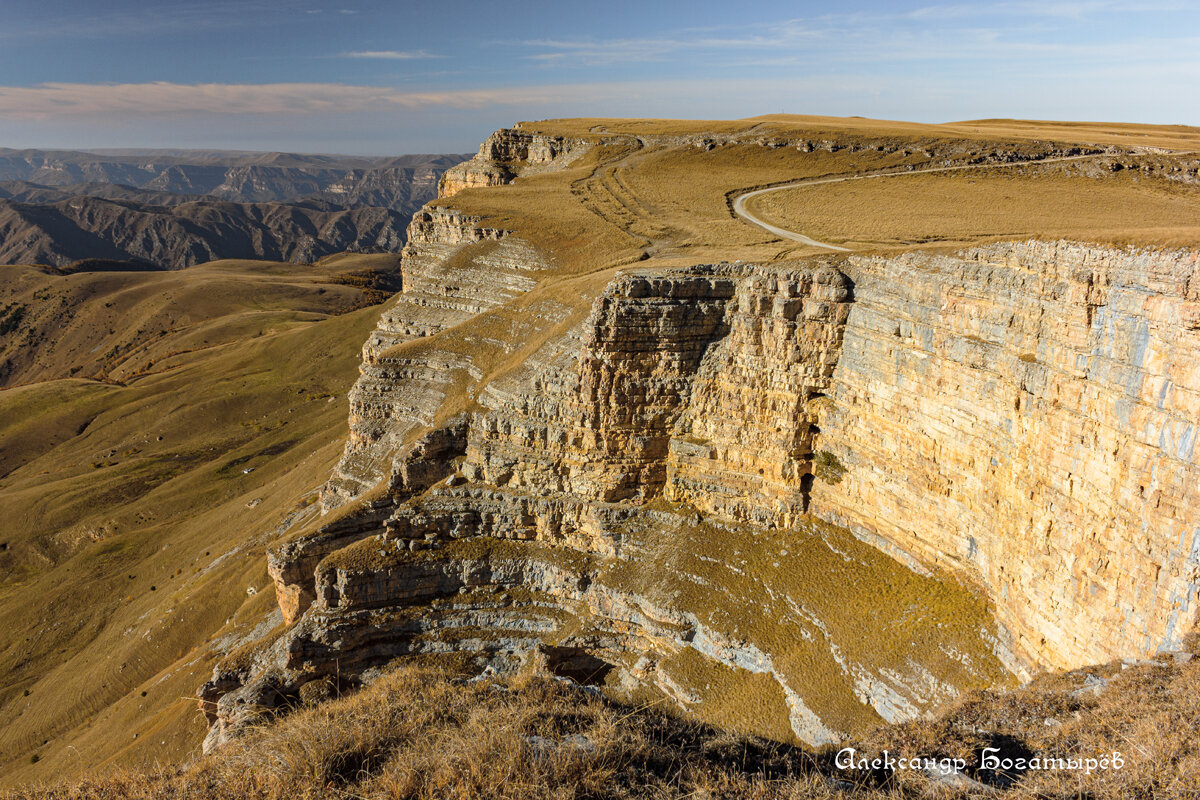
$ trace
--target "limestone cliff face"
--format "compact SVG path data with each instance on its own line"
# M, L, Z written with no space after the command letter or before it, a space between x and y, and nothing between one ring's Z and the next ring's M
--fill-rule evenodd
M826 393L839 355L842 333L853 299L853 282L833 266L819 264L797 269L753 274L741 283L728 318L728 332L698 374L672 440L667 465L666 497L730 519L785 529L798 523L806 507L812 469L812 443L818 430L810 407Z
M546 264L543 256L533 248L503 231L480 226L478 220L437 205L417 213L410 224L402 261L405 290L384 313L363 348L362 375L350 395L350 435L344 455L322 496L327 511L357 496L374 485L391 470L391 456L413 431L432 425L448 393L466 381L480 378L479 354L452 350L405 353L397 345L431 336L499 306L533 286L533 275Z
M725 333L726 308L735 292L733 278L703 273L692 275L628 275L617 280L594 306L589 322L580 335L581 345L565 367L536 374L539 364L510 380L489 388L480 402L490 409L472 428L465 475L470 479L541 492L562 492L600 501L643 500L660 495L665 479L666 459L670 437L690 390L691 382L705 354ZM530 384L542 388L532 394Z
M492 409L471 426L463 472L468 479L541 491L562 492L605 502L645 501L661 496L731 520L787 527L804 513L813 432L806 406L828 388L852 291L849 279L830 265L804 264L766 270L727 264L667 274L633 271L615 281L595 304L576 359L562 367L492 385L479 402Z
M323 522L271 546L268 564L286 624L273 637L224 659L200 693L214 745L239 730L253 710L308 702L399 657L454 658L506 670L533 658L555 671L637 702L666 700L708 722L765 735L823 744L873 725L919 715L970 688L1004 683L1033 666L1072 666L1170 647L1196 623L1200 599L1200 483L1193 440L1200 407L1200 253L1148 253L1062 243L1000 243L951 256L833 257L770 264L725 263L596 273L565 287L547 255L516 236L436 201L413 217L403 258L404 289L364 345L360 379L351 393L348 446L323 492ZM586 142L514 130L496 133L462 170L448 172L443 195L565 165L586 150Z
M912 255L889 259L850 259L856 292L828 399L820 406L818 443L845 468L833 482L817 481L812 496L814 514L886 539L921 559L973 575L985 586L1018 649L1036 663L1066 668L1174 646L1196 620L1200 579L1200 469L1194 440L1200 417L1200 255L1194 252L1130 252L1062 243L987 246L952 258Z
M665 697L709 721L814 743L834 741L846 732L920 713L970 687L1005 681L1006 671L982 601L951 581L920 575L841 530L804 519L814 428L809 408L829 387L853 293L850 278L829 263L792 263L769 267L726 263L663 273L633 270L612 281L581 322L552 338L477 395L478 408L435 423L438 396L410 363L387 379L373 370L394 370L396 355L369 356L355 402L376 382L389 381L395 396L372 415L356 406L348 458L376 452L384 477L369 499L341 509L317 531L273 546L269 563L289 629L250 658L223 663L202 693L215 744L245 721L246 707L286 705L335 677L348 680L395 657L465 653L502 669L536 652L556 670L602 682L621 695Z
M515 128L498 130L482 144L476 156L446 171L439 182L439 198L447 198L464 189L507 184L519 175L555 169L570 163L589 149L590 143L580 138L556 136L527 132Z
M513 351L474 351L444 337L481 325L479 292L457 287L537 267L537 253L502 232L483 233L469 220L436 210L405 253L409 287L364 349L363 375L352 397L351 442L325 497L336 510L319 529L273 546L268 564L289 628L251 654L224 662L201 692L215 744L244 724L248 707L288 705L397 657L463 655L505 669L534 654L560 673L600 682L629 698L660 696L710 722L820 744L883 720L908 719L972 686L995 684L1025 665L1068 666L1167 647L1195 624L1200 576L1194 426L1200 406L1200 267L1196 253L1140 253L1059 243L999 244L953 256L830 259L772 265L720 264L665 271L630 269L613 280L576 325L562 308L506 320L520 341L567 323L497 376L485 380L489 359ZM938 573L948 568L987 595L999 630L979 597ZM464 408L447 399L465 392L474 400ZM420 317L422 331L398 327Z

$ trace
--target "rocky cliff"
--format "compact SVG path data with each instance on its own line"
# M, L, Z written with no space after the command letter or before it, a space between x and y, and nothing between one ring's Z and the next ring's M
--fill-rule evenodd
M58 151L0 151L0 264L46 264L58 267L85 258L143 261L173 270L220 258L276 260L308 262L339 252L397 252L404 244L404 222L436 194L439 177L459 157L441 155L376 158L263 153L151 152L114 155Z
M633 700L673 703L704 720L771 736L821 744L880 722L917 716L971 687L1003 683L1038 667L1062 667L1173 648L1197 620L1200 560L1193 439L1200 395L1200 258L1195 251L1150 251L1065 243L1000 243L948 255L849 256L595 269L563 277L552 254L496 220L456 210L443 198L414 216L404 257L404 290L363 347L362 375L351 396L350 441L323 495L324 520L272 546L268 564L287 624L272 637L227 657L200 693L215 745L246 722L249 710L314 699L397 657L467 659L477 668L510 669L528 661ZM498 132L469 164L446 173L444 196L572 168L587 147L518 130Z
M970 687L1005 681L1002 651L982 601L952 581L914 571L840 530L805 517L814 425L788 423L828 389L853 291L847 276L829 264L794 263L770 268L726 263L665 273L633 271L614 280L582 319L480 390L474 407L436 423L436 409L446 395L431 376L470 367L408 357L381 400L384 371L396 369L404 344L368 356L354 400L352 443L329 491L337 505L346 499L346 472L354 471L362 488L381 477L384 483L353 504L341 506L319 529L274 546L269 565L290 628L253 653L228 660L201 692L215 744L245 720L244 708L283 705L327 685L399 656L467 653L500 670L536 657L561 674L603 684L623 695L666 698L706 719L761 733L820 744L875 723L916 715Z
M1001 622L1032 662L1067 668L1177 646L1196 618L1200 576L1200 470L1194 446L1200 407L1200 254L1189 252L1122 251L1065 243L1030 243L979 248L954 257L851 258L856 294L828 397L820 403L820 443L843 467L836 481L816 482L812 510L819 516L880 537L917 557L973 576L987 588Z
M464 189L508 184L516 177L555 169L571 162L589 149L592 144L583 138L558 136L527 132L515 128L497 131L484 142L474 157L446 170L439 182L439 197L449 197Z

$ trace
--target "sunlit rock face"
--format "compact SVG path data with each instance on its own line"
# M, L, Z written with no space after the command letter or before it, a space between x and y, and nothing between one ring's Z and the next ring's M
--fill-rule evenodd
M852 258L846 270L855 277L855 293L818 440L846 469L838 482L816 482L811 505L816 515L879 536L923 560L970 574L988 590L999 619L1023 654L1043 666L1068 667L1174 646L1195 621L1200 583L1200 478L1195 441L1200 414L1200 265L1196 252L1131 252L1063 243L985 246L953 257Z
M1067 667L1170 647L1197 619L1200 549L1194 426L1200 411L1200 265L1196 252L1146 252L1042 242L996 244L951 255L823 258L772 264L719 263L672 269L629 267L566 295L533 290L551 260L519 237L438 203L415 215L404 256L404 287L363 348L362 376L351 394L349 443L323 494L324 521L272 546L268 563L286 623L272 637L224 661L200 693L215 745L246 724L248 708L288 706L399 657L441 659L511 670L531 659L632 701L672 703L701 719L742 731L818 744L888 721L913 718L973 687L1002 684L1036 666ZM469 168L520 170L560 166L574 145L510 131L493 136Z
M907 719L972 688L1008 681L1004 652L982 599L950 578L916 571L842 530L804 516L812 479L815 408L829 388L854 294L850 278L831 264L796 262L768 267L725 263L662 273L634 270L611 281L584 319L547 341L478 393L475 408L389 449L371 497L342 507L319 530L274 546L268 563L290 628L251 659L221 668L204 693L213 724L210 745L238 728L246 707L292 702L304 686L336 673L343 679L395 657L466 654L503 669L517 666L533 652L559 666L593 662L595 676L622 697L667 699L703 719L780 738L823 744L887 720ZM425 391L411 367L391 390L407 399L381 403L374 434L353 438L349 453L381 448L390 424L414 424L395 409ZM379 374L365 367L363 384Z
M516 129L501 129L488 138L474 157L447 170L439 181L439 198L448 198L465 189L508 184L517 176L559 168L571 162L592 146L582 139L533 133Z

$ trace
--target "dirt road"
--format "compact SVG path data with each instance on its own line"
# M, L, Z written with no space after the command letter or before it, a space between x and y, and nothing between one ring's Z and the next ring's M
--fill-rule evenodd
M732 207L735 214L779 237L793 240L805 245L837 251L850 252L849 248L818 241L804 234L775 226L756 216L746 209L746 201L754 197L768 193L793 188L851 181L973 169L986 169L1081 160L1098 157L1105 154L1098 153L1085 155L1051 158L1032 161L1024 161L962 165L854 175L803 180L743 193L734 199Z

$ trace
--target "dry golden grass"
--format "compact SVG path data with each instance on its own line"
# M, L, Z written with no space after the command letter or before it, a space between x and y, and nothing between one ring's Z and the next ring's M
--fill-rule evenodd
M997 796L978 784L949 789L921 772L839 769L833 748L816 753L751 737L734 736L665 714L654 708L618 706L566 683L530 673L502 682L464 681L442 671L410 664L388 673L360 692L296 711L278 722L267 721L216 753L183 766L93 773L79 779L2 793L4 799L100 800L138 798L261 800L291 798L357 798L367 800L634 798L861 799ZM870 758L888 750L893 756L965 759L969 776L998 787L1003 779L977 767L983 747L999 747L1004 756L1084 758L1120 751L1123 769L1098 771L1028 771L1013 775L1002 796L1015 800L1169 798L1191 797L1200 763L1200 659L1181 666L1169 659L1161 666L1107 667L1042 677L1020 690L980 692L934 719L883 728L864 740L844 743ZM1105 677L1110 682L1098 695L1080 694L1089 673Z
M1182 151L1200 151L1200 128L1182 125L1153 125L1111 122L1073 122L1000 119L981 120L946 123L936 127L947 131L981 136L986 138L1003 137L1015 137L1066 142L1133 147L1151 147Z
M34 361L54 379L0 391L0 617L6 621L0 652L0 763L6 781L15 782L103 763L143 764L184 757L203 736L204 722L190 699L220 654L257 625L276 606L264 565L264 550L276 527L294 515L314 512L309 502L340 454L347 410L345 393L357 375L359 349L378 315L376 308L331 317L362 292L356 287L321 287L313 278L353 270L354 264L335 264L326 269L224 262L185 275L152 273L116 275L116 285L91 282L70 315L30 313L60 327L55 348L37 348ZM142 349L115 363L127 385L60 376L86 361L93 346L134 339L144 310L156 313L177 313L172 334L152 339L177 352L158 355L147 372ZM128 328L107 327L87 347L86 322L111 312L132 315ZM49 282L30 292L29 302L58 308L54 282L107 276L41 277ZM186 309L172 308L171 292L183 282Z
M943 173L911 174L786 189L751 198L746 205L753 214L786 229L801 232L819 240L859 249L928 244L964 244L989 239L1047 237L1136 244L1178 246L1200 244L1200 188L1128 174L1093 176L1064 173L1060 168L995 168Z
M508 683L465 683L441 672L409 666L388 674L362 692L300 711L275 724L266 724L211 756L184 767L142 772L116 771L46 788L19 790L6 797L83 798L403 798L441 800L636 797L714 797L735 791L741 796L778 796L769 789L785 779L793 785L821 786L825 781L791 777L812 771L816 759L794 748L730 736L651 712L617 706L551 679L527 676Z
M204 727L189 698L216 659L218 637L249 632L272 608L261 552L278 525L305 506L336 460L345 431L344 393L357 374L359 348L375 320L374 309L333 318L362 300L360 286L317 283L368 268L363 257L335 257L310 267L227 261L179 273L49 276L32 268L1 268L0 324L8 325L14 305L28 306L30 339L0 338L0 358L12 358L9 383L40 382L0 392L0 519L4 519L0 613L11 622L0 650L0 767L7 782L41 778L102 764L140 765L181 759L195 748ZM731 259L764 261L809 252L732 216L728 198L744 190L791 180L929 163L922 147L958 164L993 146L1023 155L1039 151L1039 141L1200 149L1196 129L989 120L936 126L869 120L772 116L740 121L576 120L529 123L528 128L591 137L602 144L566 170L523 178L509 186L467 191L441 202L535 243L553 262L533 291L467 324L403 346L408 354L439 348L478 354L483 376L470 381L474 390L513 371L541 343L580 317L617 268L631 264L665 266ZM1080 194L1056 175L1020 189L1032 208L1053 211L1026 230L1031 235L1085 234L1088 238L1119 239L1155 223L1161 236L1174 237L1193 195L1169 200L1123 174L1086 179L1103 201L1082 226L1063 228L1060 200ZM950 200L928 197L915 207L897 195L871 241L907 241L932 235L991 238L1015 229L945 221L946 208L983 205L1001 186L981 172L982 188L961 180ZM637 144L628 134L664 137L709 132L748 134L745 142L705 149L658 139ZM881 215L854 197L839 195L823 209L830 222ZM465 376L436 418L472 407ZM775 144L790 137L836 141L840 149L799 150ZM167 791L183 772L173 769L158 778L144 774L128 778ZM715 772L705 792L738 779ZM113 785L100 783L91 796L119 796ZM1135 223L1112 218L1122 202ZM834 231L851 240L865 230Z
M484 218L487 225L511 230L554 255L555 275L578 274L644 261L646 266L671 266L721 260L768 260L823 251L780 239L732 215L729 199L746 190L804 179L975 163L991 156L1025 159L1098 148L1163 148L1200 152L1200 130L1176 126L1149 126L997 120L935 125L861 119L777 115L733 121L575 119L521 123L524 130L587 138L597 145L564 171L532 175L507 186L463 191L440 203ZM905 177L821 186L762 196L750 202L769 220L798 232L868 248L930 242L962 244L1007 237L1071 237L1093 241L1180 244L1200 243L1195 186L1121 173L1094 170L1086 177L1049 166L972 170L939 177ZM705 138L730 135L738 141L701 146ZM1096 161L1144 156L1098 155Z
M174 357L223 344L239 342L364 307L387 298L376 290L394 287L399 281L399 255L344 254L310 266L239 260L216 261L177 271L135 272L83 272L64 275L48 268L0 265L0 307L24 309L19 327L0 339L0 388L69 377L123 382L137 376L164 371Z
M867 752L889 751L964 758L976 763L982 747L1000 747L1008 756L1023 751L1030 757L1086 758L1121 752L1124 768L1097 772L1089 776L1066 770L1031 770L1019 775L1016 790L1004 795L1015 798L1091 798L1098 800L1137 798L1195 798L1200 786L1200 658L1181 665L1168 657L1131 666L1118 663L1042 676L1018 690L977 692L948 713L932 721L918 721L881 729L862 747ZM1089 680L1097 678L1109 681L1097 694L1089 690ZM1186 651L1195 654L1200 648L1200 637L1193 635Z
M876 711L859 698L860 687L846 677L847 662L865 674L898 676L932 675L964 692L975 687L1010 685L1014 683L980 632L994 629L985 601L947 575L924 577L844 530L812 519L791 529L775 530L691 521L684 507L677 516L662 516L652 525L636 522L621 530L624 545L639 556L609 566L595 576L596 583L647 597L656 607L688 613L697 623L770 655L774 676L726 667L690 648L663 659L657 668L685 693L702 699L691 712L695 717L728 730L788 741L794 736L781 684L785 684L831 729L855 734L882 723ZM797 607L821 621L819 627L794 613ZM658 500L655 508L667 510L671 504Z
M829 135L861 134L872 136L963 138L990 141L1009 139L1134 147L1151 147L1188 151L1200 150L1200 128L1181 125L1153 125L1126 123L1040 121L1034 120L990 119L930 124L856 117L835 117L810 115L773 114L737 120L691 120L592 118L559 119L520 123L523 129L578 136L612 133L666 135L686 135L700 132L727 133L749 129L766 134Z

